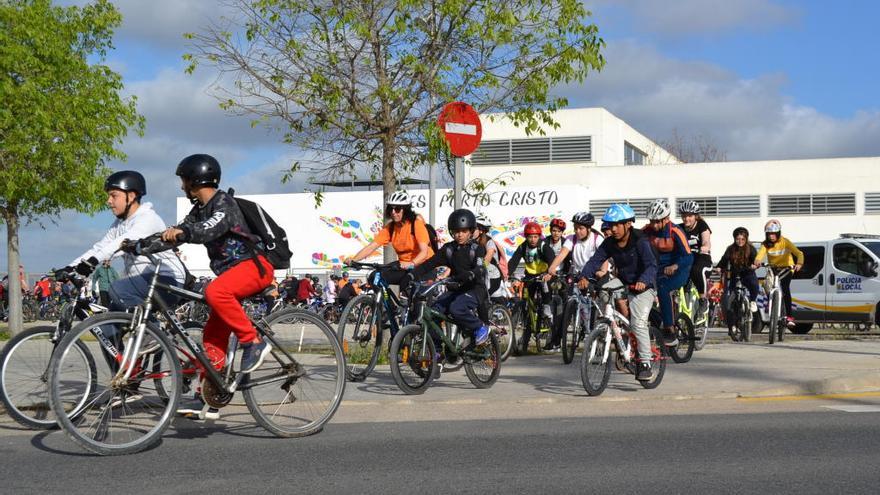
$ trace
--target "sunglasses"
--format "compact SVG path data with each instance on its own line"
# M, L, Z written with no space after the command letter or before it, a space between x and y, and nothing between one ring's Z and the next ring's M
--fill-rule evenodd
M405 210L405 207L401 206L391 206L391 211L399 213Z

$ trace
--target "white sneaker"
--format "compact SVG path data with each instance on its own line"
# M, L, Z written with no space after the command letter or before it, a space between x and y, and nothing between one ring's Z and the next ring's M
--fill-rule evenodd
M754 313L758 311L758 308L756 302L752 301L750 303L750 310L753 314Z

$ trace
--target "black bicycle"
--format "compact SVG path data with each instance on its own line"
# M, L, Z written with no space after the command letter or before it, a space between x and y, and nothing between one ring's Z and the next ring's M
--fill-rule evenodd
M202 348L188 333L159 293L173 294L185 300L205 301L202 294L160 283L158 277L161 262L151 254L171 247L155 235L136 242L126 242L121 249L148 258L154 267L146 300L129 313L111 312L89 318L68 332L53 353L50 371L50 403L61 427L72 440L89 451L104 455L128 454L141 451L157 443L173 418L184 384L198 379L202 398L207 406L218 408L229 405L236 391L242 391L246 406L258 424L279 437L299 437L318 433L337 411L344 392L344 358L335 333L321 318L311 312L289 309L270 314L263 319L251 321L261 338L270 343L273 349L260 368L246 375L236 370L236 346L232 343L223 369L217 370ZM81 355L89 356L83 366ZM105 359L91 358L101 354Z
M34 429L45 429L54 428L57 424L56 418L49 405L49 388L48 381L51 358L61 338L71 329L74 322L84 320L96 314L106 312L107 308L93 303L87 295L86 285L88 281L76 274L59 274L57 279L62 282L71 281L78 290L78 296L74 301L66 302L61 306L59 318L55 326L44 325L27 329L10 339L0 354L0 399L10 417L22 426ZM94 370L94 360L84 344L73 349L74 356L81 360L81 366ZM74 404L72 410L75 414L81 405ZM90 382L84 385L91 387L94 383Z

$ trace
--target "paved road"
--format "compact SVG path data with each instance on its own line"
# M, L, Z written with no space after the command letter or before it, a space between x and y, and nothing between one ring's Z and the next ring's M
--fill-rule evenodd
M876 467L880 457L876 440L880 434L880 414L837 411L814 405L812 412L627 416L631 408L622 405L612 417L407 422L335 424L317 436L292 440L271 439L251 426L206 427L182 419L159 447L136 456L103 458L82 455L59 433L40 434L8 432L0 438L4 461L0 466L5 493L89 493L123 489L140 493L342 493L585 493L876 493L880 475Z

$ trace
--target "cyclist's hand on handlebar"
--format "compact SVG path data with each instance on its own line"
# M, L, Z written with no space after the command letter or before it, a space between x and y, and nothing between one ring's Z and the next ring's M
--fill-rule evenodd
M589 284L589 280L585 277L578 279L577 285L580 290L585 290L588 288Z
M80 261L74 269L76 272L84 277L88 277L99 263L96 257L92 256L86 260Z
M549 273L545 273L542 277L542 281L544 282L548 282L552 280L554 276L548 272Z
M793 272L798 272L802 269L802 265L800 264L795 264L793 267Z
M181 229L174 227L168 227L161 235L161 239L166 242L172 243L176 243L179 239L184 233Z
M643 282L637 282L631 286L632 290L636 292L641 292L645 291L647 287L645 283Z
M664 272L666 276L671 276L678 270L678 266L677 264L673 264L668 266L664 268Z

